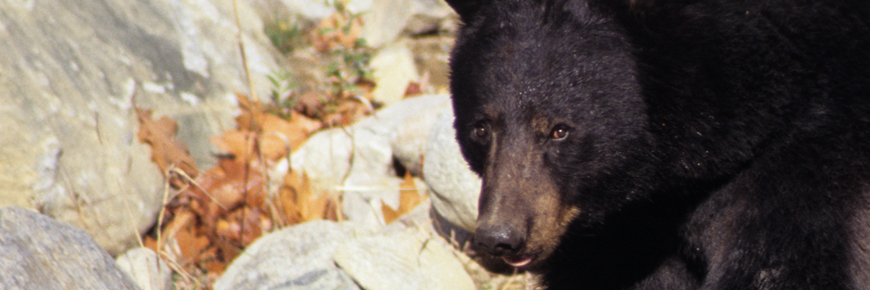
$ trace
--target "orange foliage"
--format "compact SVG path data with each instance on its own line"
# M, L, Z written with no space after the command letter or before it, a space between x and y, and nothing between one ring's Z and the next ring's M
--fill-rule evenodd
M277 228L318 219L341 220L340 197L330 193L311 192L307 175L291 171L284 176L269 176L267 169L299 148L313 132L325 127L348 125L374 111L371 92L376 84L361 75L348 79L339 79L347 76L333 75L328 81L334 85L350 81L356 89L348 90L292 92L296 107L288 109L266 106L241 94L236 94L241 113L236 119L237 127L209 140L220 150L216 156L216 167L203 171L198 169L186 146L175 137L178 124L165 116L153 121L150 110L135 108L140 125L138 136L139 141L151 145L153 159L177 194L167 199L156 234L145 238L145 245L158 253L188 273L208 273L208 279L212 281L222 274L228 264L247 246L262 235ZM325 53L343 48L354 49L360 44L361 18L346 12L338 12L320 22L307 38L318 52ZM400 191L399 208L381 207L388 224L411 210L427 197L418 194L412 176L406 175ZM427 90L427 74L420 83L410 84L405 94L414 96ZM282 181L274 193L269 191L270 179ZM266 112L280 112L287 119Z
M152 159L158 166L162 173L169 179L172 184L177 186L183 184L171 170L173 168L178 168L189 176L195 176L198 172L195 162L189 154L188 148L179 140L174 137L177 132L177 123L169 118L164 116L155 121L151 118L152 110L145 110L135 107L140 126L137 136L140 142L151 145Z
M149 112L137 108L141 125L139 135L141 141L152 145L154 162L165 172L174 165L194 180L184 180L179 176L171 177L172 185L180 191L166 207L167 217L165 225L159 229L159 239L147 239L146 244L156 251L164 250L168 240L173 239L178 246L179 264L186 269L200 268L205 270L211 275L219 275L241 250L263 234L272 230L277 226L285 226L303 221L326 218L339 219L337 199L311 199L306 183L285 181L279 193L270 197L265 167L290 154L290 148L298 148L310 134L322 127L321 123L295 113L287 120L265 112L266 108L242 95L238 95L242 113L237 119L238 129L228 131L211 140L221 152L217 157L217 166L202 172L198 172L184 145L173 137L177 126L175 122L165 117L157 121L151 121ZM294 180L295 173L291 172L283 179Z
M411 173L406 173L406 174L400 187L400 194L399 205L396 210L385 204L382 204L382 212L386 223L389 224L413 209L427 197L425 196L421 196L418 191Z
M290 154L290 148L297 148L316 130L324 125L295 112L289 121L268 113L266 108L242 95L238 95L242 114L236 119L238 127L210 140L222 151L216 157L218 166L201 172L197 170L184 145L174 137L177 123L165 117L155 121L150 120L150 111L137 109L141 125L138 138L152 146L154 162L165 172L175 166L187 175L172 175L167 178L179 192L165 207L167 218L162 222L156 237L146 237L145 245L166 257L175 257L175 263L188 272L206 271L210 279L216 279L242 250L262 235L274 229L317 219L342 220L339 196L328 193L311 193L307 176L291 171L282 177L278 190L270 195L266 168ZM407 173L400 187L400 203L397 210L383 204L382 209L386 223L391 223L423 201L426 197L419 194L411 175ZM167 254L168 245L177 245L177 251Z
M353 48L356 42L360 37L362 30L362 18L351 15L348 11L344 13L336 13L318 22L317 29L310 31L310 37L312 42L312 46L319 52L327 52L340 45L349 48Z

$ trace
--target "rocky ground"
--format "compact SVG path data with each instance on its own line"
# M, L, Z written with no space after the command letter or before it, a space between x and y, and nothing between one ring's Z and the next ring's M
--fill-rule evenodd
M372 100L380 109L351 125L318 131L290 156L268 168L272 177L304 171L314 192L340 194L343 221L313 221L274 230L249 245L216 280L188 288L241 289L534 289L529 274L509 275L511 271L489 261L485 270L465 243L476 218L476 200L480 182L463 161L453 138L452 116L446 91L448 54L457 19L444 2L421 0L360 0L326 4L313 0L238 0L178 1L136 1L100 0L82 2L0 1L0 88L0 127L6 130L0 142L0 289L171 289L186 278L175 261L142 247L142 237L153 233L167 190L162 173L151 159L151 148L137 140L137 106L152 109L154 116L166 116L178 122L178 135L199 168L214 167L216 147L208 140L235 126L234 117L239 114L236 92L262 96L263 101L275 91L275 75L290 75L298 90L322 87L322 80L336 77L323 69L323 58L313 49L275 48L275 33L265 33L283 23L285 31L312 29L341 9L361 19L358 33L371 53ZM384 216L383 205L399 209L404 172L408 172L424 201L394 222ZM405 98L410 83L426 84L416 97ZM244 44L250 83L239 53L239 38Z

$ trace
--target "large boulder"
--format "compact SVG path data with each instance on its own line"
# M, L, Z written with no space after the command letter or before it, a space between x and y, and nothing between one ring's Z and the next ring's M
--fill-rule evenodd
M407 98L383 109L349 127L329 129L315 134L297 151L292 156L292 169L304 174L309 178L313 192L317 194L328 192L342 192L344 213L349 221L356 223L359 227L374 231L379 230L384 223L380 210L382 203L395 208L399 206L399 189L402 179L397 176L396 163L410 172L417 174L421 173L426 143L431 128L441 108L449 107L449 95L439 94ZM285 163L282 169L288 169ZM276 172L280 176L284 172Z
M197 162L206 166L212 159L208 138L234 126L232 118L236 109L234 92L248 92L248 85L240 57L232 0L196 1L141 1L96 0L92 1L0 1L0 82L0 126L4 131L0 138L0 206L14 205L38 210L50 216L83 228L113 255L134 244L136 235L152 226L164 195L161 174L150 160L150 148L136 140L137 121L133 105L154 109L154 116L166 115L180 122L178 136L186 143ZM277 68L275 54L262 32L262 22L244 1L240 1L237 10L243 26L242 33L255 89L262 96L270 89L266 76Z
M228 267L226 271L214 284L214 290L296 289L304 290L327 289L356 290L360 289L346 273L337 267L332 258L342 243L353 238L353 230L345 225L328 221L312 221L265 235L252 244Z
M85 232L68 224L57 221L33 211L17 207L0 208L0 263L0 289L104 289L108 290L139 289L136 285L118 266L112 258Z
M426 182L433 192L432 199L433 207L439 215L451 223L469 232L475 232L478 212L478 203L482 182L479 176L471 171L467 163L463 157L456 139L456 132L453 126L454 116L452 108L448 107L440 110L440 114L434 123L426 147L423 171Z

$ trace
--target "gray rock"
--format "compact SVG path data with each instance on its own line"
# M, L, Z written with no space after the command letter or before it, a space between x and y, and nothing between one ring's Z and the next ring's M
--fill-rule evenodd
M347 128L338 128L322 131L312 136L291 158L293 170L303 172L308 176L314 193L331 192L343 192L343 209L349 221L370 232L378 231L384 224L381 208L382 203L397 208L399 201L399 186L402 180L396 176L393 160L399 160L406 168L416 173L421 172L424 145L439 108L449 107L449 95L427 95L405 99L387 107ZM282 172L274 172L279 177Z
M362 17L365 24L362 29L362 36L367 40L367 44L375 48L379 48L389 44L399 37L407 22L415 12L409 9L413 0L373 0L370 9Z
M374 115L359 121L355 126L362 126L374 131L381 135L385 135L394 138L398 128L417 119L424 118L432 118L433 123L435 118L425 116L428 111L436 110L450 105L449 95L443 94L430 94L406 98L398 102L383 108L375 113Z
M436 230L433 226L430 215L432 210L431 203L431 199L426 198L418 205L416 207L400 217L392 223L383 228L382 232L387 233L399 231L403 231L408 228L418 229L431 234L437 234ZM426 192L425 188L421 188L422 192Z
M326 5L324 1L298 0L280 0L279 2L283 4L289 12L294 14L297 17L309 22L316 22L329 16L335 12L335 8Z
M179 137L186 143L195 159L205 167L212 162L209 138L234 125L233 115L237 110L233 91L246 92L248 88L239 53L232 0L198 1L142 1L97 0L89 1L0 1L0 52L0 103L4 104L0 118L0 164L0 206L14 205L38 210L52 217L85 229L111 254L119 254L135 243L135 236L152 226L162 198L162 176L150 159L150 149L136 140L137 120L132 108L134 96L138 106L155 109L154 117L167 115L179 122ZM262 23L245 0L238 4L247 55L257 92L263 97L271 87L266 76L277 68L274 51L262 31Z
M429 74L428 83L430 87L439 88L445 88L449 87L449 55L455 40L453 36L443 35L433 35L435 36L416 37L407 43L412 52L419 74Z
M383 226L383 220L380 203L386 198L393 204L398 205L398 188L401 180L396 177L392 164L392 154L387 137L363 126L356 125L346 128L336 128L317 133L313 136L296 152L292 156L293 169L304 173L309 179L312 192L317 194L343 192L342 206L345 216L359 227L369 231L376 231Z
M367 10L363 3L352 3L355 9L366 9L366 13L362 16L365 24L363 28L362 35L372 47L379 48L390 44L400 37L403 33L410 34L418 34L440 29L444 22L450 22L455 14L444 1L432 0L373 0Z
M368 290L417 289L425 290L432 289L441 289L446 290L475 289L474 283L449 246L440 239L420 230L408 228L402 231L392 232L374 236L360 237L349 241L340 246L334 257L336 263L350 275L359 285Z
M122 255L116 258L116 262L120 269L127 273L142 290L167 290L172 289L172 272L165 262L153 251L147 248L141 247L129 250Z
M369 64L374 71L373 76L378 85L372 92L374 100L389 105L401 101L410 82L416 81L420 78L418 74L413 55L405 42L396 42L386 46L374 55Z
M458 18L453 9L448 6L444 0L414 0L411 9L414 12L406 23L403 32L404 35L412 35L429 34L433 32L446 31L454 31L458 24Z
M271 233L262 237L249 246L227 269L225 273L214 283L213 290L282 289L307 290L329 290L333 289L346 290L356 290L360 289L346 273L335 266L332 257L341 243L353 237L352 229L334 222L326 221L312 221Z
M336 128L318 132L310 137L298 150L291 155L292 170L303 172L308 177L312 192L317 194L325 192L335 192L337 186L342 184L350 170L355 146L352 136L349 132L340 128ZM283 176L282 172L276 172L275 176Z
M475 230L478 210L477 206L481 185L481 179L473 172L469 168L467 163L463 158L455 137L455 130L453 126L454 118L452 108L448 107L443 109L431 132L426 149L426 156L423 169L425 180L433 192L432 199L433 206L439 215L451 223L471 232Z
M397 107L395 111L401 110L405 112L404 114L413 113L413 116L409 116L399 123L391 140L391 147L395 158L409 171L413 174L420 176L423 172L423 161L430 133L442 109L450 107L450 100L449 95L425 95L406 99L402 103L401 107Z
M0 263L0 289L43 289L47 290L58 289L138 289L133 281L118 267L113 259L85 232L71 225L57 221L33 211L17 207L0 208Z

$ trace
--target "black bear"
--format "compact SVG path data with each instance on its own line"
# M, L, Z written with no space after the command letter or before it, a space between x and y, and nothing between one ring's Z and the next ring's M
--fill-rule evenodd
M474 245L512 265L541 274L541 284L550 289L870 289L870 0L447 0L462 20L451 59L451 82L457 139L469 166L483 178Z

